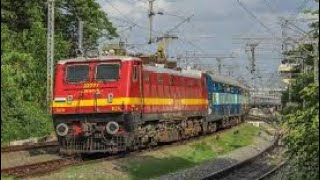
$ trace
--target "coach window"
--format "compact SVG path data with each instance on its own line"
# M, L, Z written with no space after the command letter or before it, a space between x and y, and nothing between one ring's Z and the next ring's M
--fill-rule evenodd
M119 79L120 64L100 64L96 66L96 74L95 79L98 81L114 81Z
M169 83L169 85L173 85L174 80L173 76L168 77L170 78Z
M160 74L158 74L158 83L161 84L163 83L163 76Z
M66 81L69 83L77 83L84 82L88 80L89 80L89 66L87 65L68 65L66 71Z
M181 78L177 77L176 80L175 84L178 86L184 85L183 84L183 78Z
M216 98L217 93L212 93L212 98L214 106L215 105L217 105L217 101Z
M188 84L190 87L193 86L193 79L190 79Z
M218 84L217 82L216 87L217 92L222 92L221 87L219 83Z
M138 77L138 71L137 73L138 69L137 65L134 65L133 68L133 81L137 81Z
M149 82L149 73L144 73L143 78L145 82Z

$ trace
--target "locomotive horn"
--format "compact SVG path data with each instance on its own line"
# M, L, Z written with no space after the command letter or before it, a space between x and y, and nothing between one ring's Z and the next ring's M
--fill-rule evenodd
M108 122L106 126L106 129L107 133L111 134L112 135L116 134L118 132L119 128L119 124L115 122L111 121L113 122Z
M62 136L66 136L68 132L69 128L68 127L65 123L61 123L56 126L56 131L57 135Z

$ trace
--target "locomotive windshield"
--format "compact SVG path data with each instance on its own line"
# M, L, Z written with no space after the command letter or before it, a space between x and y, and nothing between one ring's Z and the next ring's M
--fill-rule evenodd
M87 65L69 65L71 66L67 66L67 72L66 81L72 83L74 83L86 81L89 79L89 66Z
M120 65L118 64L99 64L101 65L97 65L96 72L96 80L101 81L110 81L119 79L119 75Z

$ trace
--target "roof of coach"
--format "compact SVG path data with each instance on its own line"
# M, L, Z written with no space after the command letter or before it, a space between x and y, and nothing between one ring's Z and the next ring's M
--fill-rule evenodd
M192 78L196 78L200 79L202 74L200 70L198 73L192 72L192 73L188 71L179 71L171 69L158 67L155 66L143 65L143 68L148 71L156 72L157 73L170 74L186 77Z
M62 64L62 65L67 63L78 62L82 63L86 62L97 61L119 60L123 61L121 62L128 61L141 61L141 59L136 57L126 56L101 56L103 57L87 58L81 57L77 58L61 60L58 61L58 64ZM201 72L198 73L186 71L179 71L171 69L152 66L144 65L144 69L154 72L160 73L173 74L186 77L195 78L201 78Z
M211 77L213 80L214 81L229 85L239 87L246 90L250 90L249 89L237 81L232 79L228 78L215 74L207 73L207 75Z
M64 64L72 62L85 62L98 61L96 60L100 61L117 60L121 60L122 62L127 61L141 61L141 59L136 57L124 56L101 56L99 57L89 58L81 57L70 59L60 60L59 59L58 64Z

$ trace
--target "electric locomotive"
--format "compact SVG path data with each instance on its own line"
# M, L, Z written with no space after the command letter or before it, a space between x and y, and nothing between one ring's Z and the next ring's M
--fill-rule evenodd
M79 58L58 61L56 68L55 82L52 106L52 115L55 129L62 153L94 153L98 152L111 153L138 149L147 146L154 146L160 143L176 141L206 133L211 133L220 128L224 128L238 123L245 111L243 104L239 99L245 95L245 88L234 82L220 81L211 75L200 71L182 70L176 70L142 64L141 58L122 56L107 56L94 58ZM227 88L217 96L218 91L210 88L215 83ZM220 100L224 104L219 106ZM228 87L233 89L228 91ZM237 94L232 96L227 94ZM214 97L218 101L213 101Z

